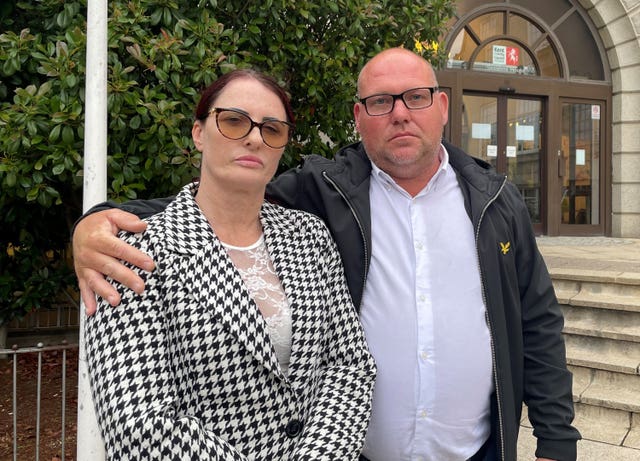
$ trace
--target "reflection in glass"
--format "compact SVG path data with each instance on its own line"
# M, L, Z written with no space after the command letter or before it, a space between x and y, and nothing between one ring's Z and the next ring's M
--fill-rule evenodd
M497 99L494 97L488 97L463 95L462 128L462 148L472 156L483 159L496 168L497 163Z
M583 79L598 80L605 80L604 64L599 58L600 54L594 37L586 24L577 12L573 12L562 24L555 32L563 45L563 49L566 55L569 68L570 76Z
M510 99L508 100L507 117L507 145L506 149L507 175L518 188L523 196L533 223L541 223L541 145L542 109L540 100Z
M508 21L508 34L526 44L533 44L541 37L542 33L538 27L527 19L521 16L510 13Z
M478 37L480 41L484 41L492 37L504 34L504 13L499 12L497 13L488 13L473 19L469 24L473 33Z
M600 105L573 103L564 103L562 107L562 140L561 144L562 160L560 171L562 177L561 220L562 224L599 224L599 202L600 180L599 176L600 164Z
M542 102L538 99L524 99L502 96L485 96L464 94L463 98L461 147L471 155L487 162L499 173L504 173L517 186L523 197L533 223L541 223L542 209L542 170L541 166L542 154Z
M562 76L557 56L549 40L547 39L540 43L540 44L534 51L539 67L541 76L548 77L560 77Z
M477 48L477 43L473 39L466 29L465 29L455 38L450 49L448 62L447 65L448 68L459 68L464 69L468 68L466 64L470 61L473 51Z

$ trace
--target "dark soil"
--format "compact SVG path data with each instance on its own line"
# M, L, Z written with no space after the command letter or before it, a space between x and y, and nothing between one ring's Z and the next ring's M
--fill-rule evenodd
M45 461L75 460L76 454L77 382L77 347L66 351L66 388L64 457L62 451L62 370L63 354L62 350L42 352L39 453L39 459ZM0 461L13 460L14 431L13 424L13 360L17 356L17 379L16 383L17 395L17 460L31 461L36 459L37 442L37 387L38 353L22 353L0 360Z

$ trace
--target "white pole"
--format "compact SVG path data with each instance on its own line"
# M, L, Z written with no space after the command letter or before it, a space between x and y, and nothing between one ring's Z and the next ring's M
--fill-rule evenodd
M85 119L84 166L83 209L86 211L95 204L106 200L107 163L106 159L107 145L107 36L108 0L87 0L87 29ZM77 461L96 461L105 459L104 445L98 426L90 390L84 340L85 315L83 305L81 305L80 320L80 341L78 374Z

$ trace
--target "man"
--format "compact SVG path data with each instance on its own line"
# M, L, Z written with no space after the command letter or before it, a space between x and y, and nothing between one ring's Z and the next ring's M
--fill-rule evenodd
M339 150L334 161L311 155L301 166L283 174L271 183L267 192L272 200L317 214L328 224L341 252L351 295L359 310L366 337L378 367L372 417L363 456L372 461L411 460L516 460L517 439L522 403L526 403L537 441L537 460L575 460L579 433L570 425L573 418L571 374L567 371L562 333L563 319L546 267L538 251L527 210L517 189L483 162L440 140L448 113L448 98L438 90L434 71L424 59L406 49L396 48L382 51L365 65L358 78L358 101L354 106L354 116L362 141ZM82 294L89 309L95 308L94 290L117 305L118 297L95 268L140 292L143 282L115 261L118 257L152 270L152 262L112 237L119 227L139 232L145 226L120 210L111 210L86 217L77 227L73 245ZM121 207L145 216L161 210L167 201L132 202Z

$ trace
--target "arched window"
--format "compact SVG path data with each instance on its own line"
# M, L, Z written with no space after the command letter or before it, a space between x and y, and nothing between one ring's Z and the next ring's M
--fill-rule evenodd
M597 44L587 22L580 15L584 13L569 0L555 0L551 2L540 1L535 7L530 4L527 9L516 3L528 3L514 1L490 8L472 8L456 23L447 42L449 54L447 68L536 76L569 80L605 80L604 52ZM475 2L463 2L470 6Z

